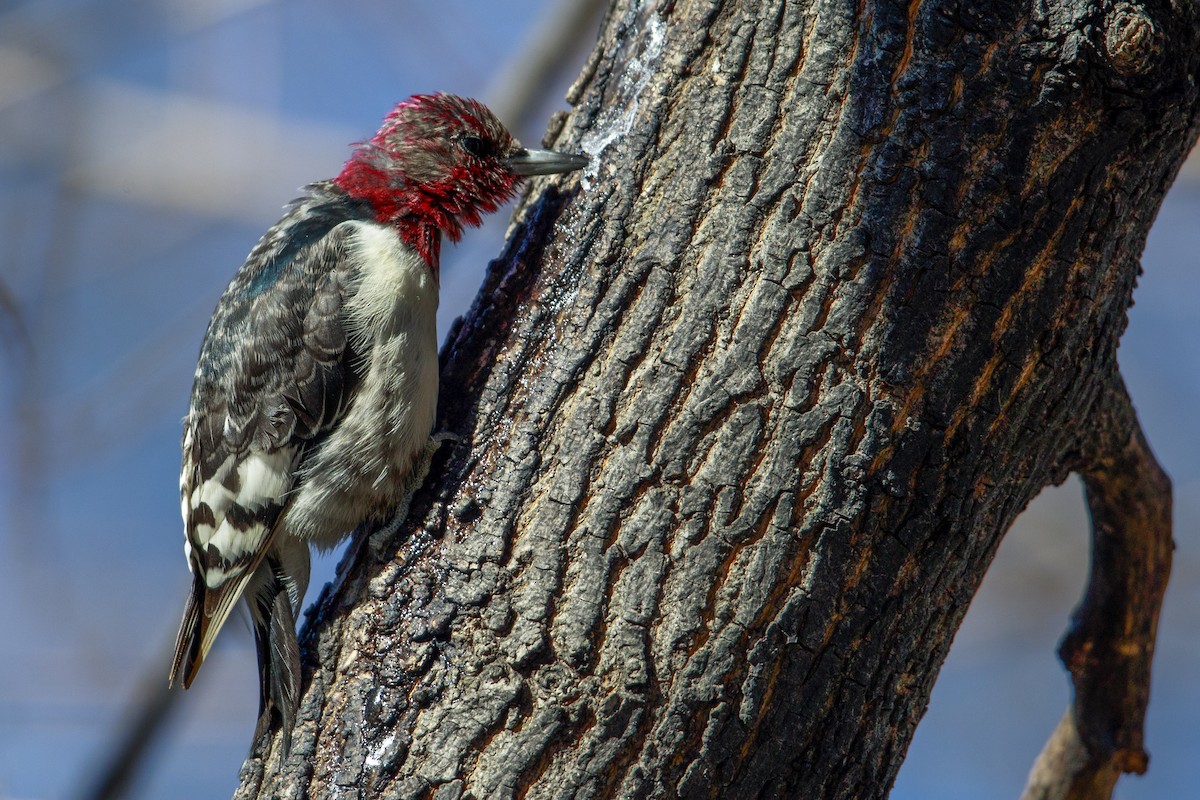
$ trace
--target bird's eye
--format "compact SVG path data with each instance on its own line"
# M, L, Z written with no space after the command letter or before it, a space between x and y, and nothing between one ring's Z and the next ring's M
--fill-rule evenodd
M473 156L481 158L488 156L492 154L492 149L489 142L482 138L471 136L465 136L460 141L461 147L468 153Z

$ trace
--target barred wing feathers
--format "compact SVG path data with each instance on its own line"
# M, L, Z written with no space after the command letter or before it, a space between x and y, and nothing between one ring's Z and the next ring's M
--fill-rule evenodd
M181 503L185 526L185 549L194 580L177 641L170 681L190 685L224 622L272 545L281 515L290 502L304 456L339 419L357 386L356 359L343 328L342 310L350 268L346 254L354 227L332 214L289 226L296 210L265 235L226 291L206 334L184 431Z

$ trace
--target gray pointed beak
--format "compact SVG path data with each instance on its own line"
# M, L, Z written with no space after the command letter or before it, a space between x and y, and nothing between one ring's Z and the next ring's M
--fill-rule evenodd
M581 169L589 163L589 159L585 155L563 153L547 150L523 149L504 160L508 168L518 175L529 176L553 174L567 172Z

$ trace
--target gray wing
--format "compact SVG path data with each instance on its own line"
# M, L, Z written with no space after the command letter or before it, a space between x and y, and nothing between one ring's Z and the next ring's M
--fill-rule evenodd
M353 223L335 224L318 237L311 231L280 231L287 217L259 243L226 291L205 337L184 432L181 501L193 586L179 634L171 678L189 686L217 634L271 544L278 518L285 508L306 450L337 422L357 387L356 359L343 326L342 310L351 268L346 254L354 231ZM274 239L277 244L265 257L261 250Z

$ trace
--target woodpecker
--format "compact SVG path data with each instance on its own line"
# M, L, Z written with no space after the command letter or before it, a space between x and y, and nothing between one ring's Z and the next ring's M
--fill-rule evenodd
M259 736L278 718L287 750L299 698L299 653L295 624L308 581L310 545L330 549L364 523L381 522L422 480L433 429L438 389L437 314L441 236L458 241L464 229L514 196L524 177L577 170L587 164L585 156L523 148L483 104L448 94L416 95L395 106L372 139L357 146L336 179L312 184L255 246L220 298L203 341L183 433L180 487L186 557L193 579L178 637L169 681L189 687L235 603L245 596L256 641L260 678Z

